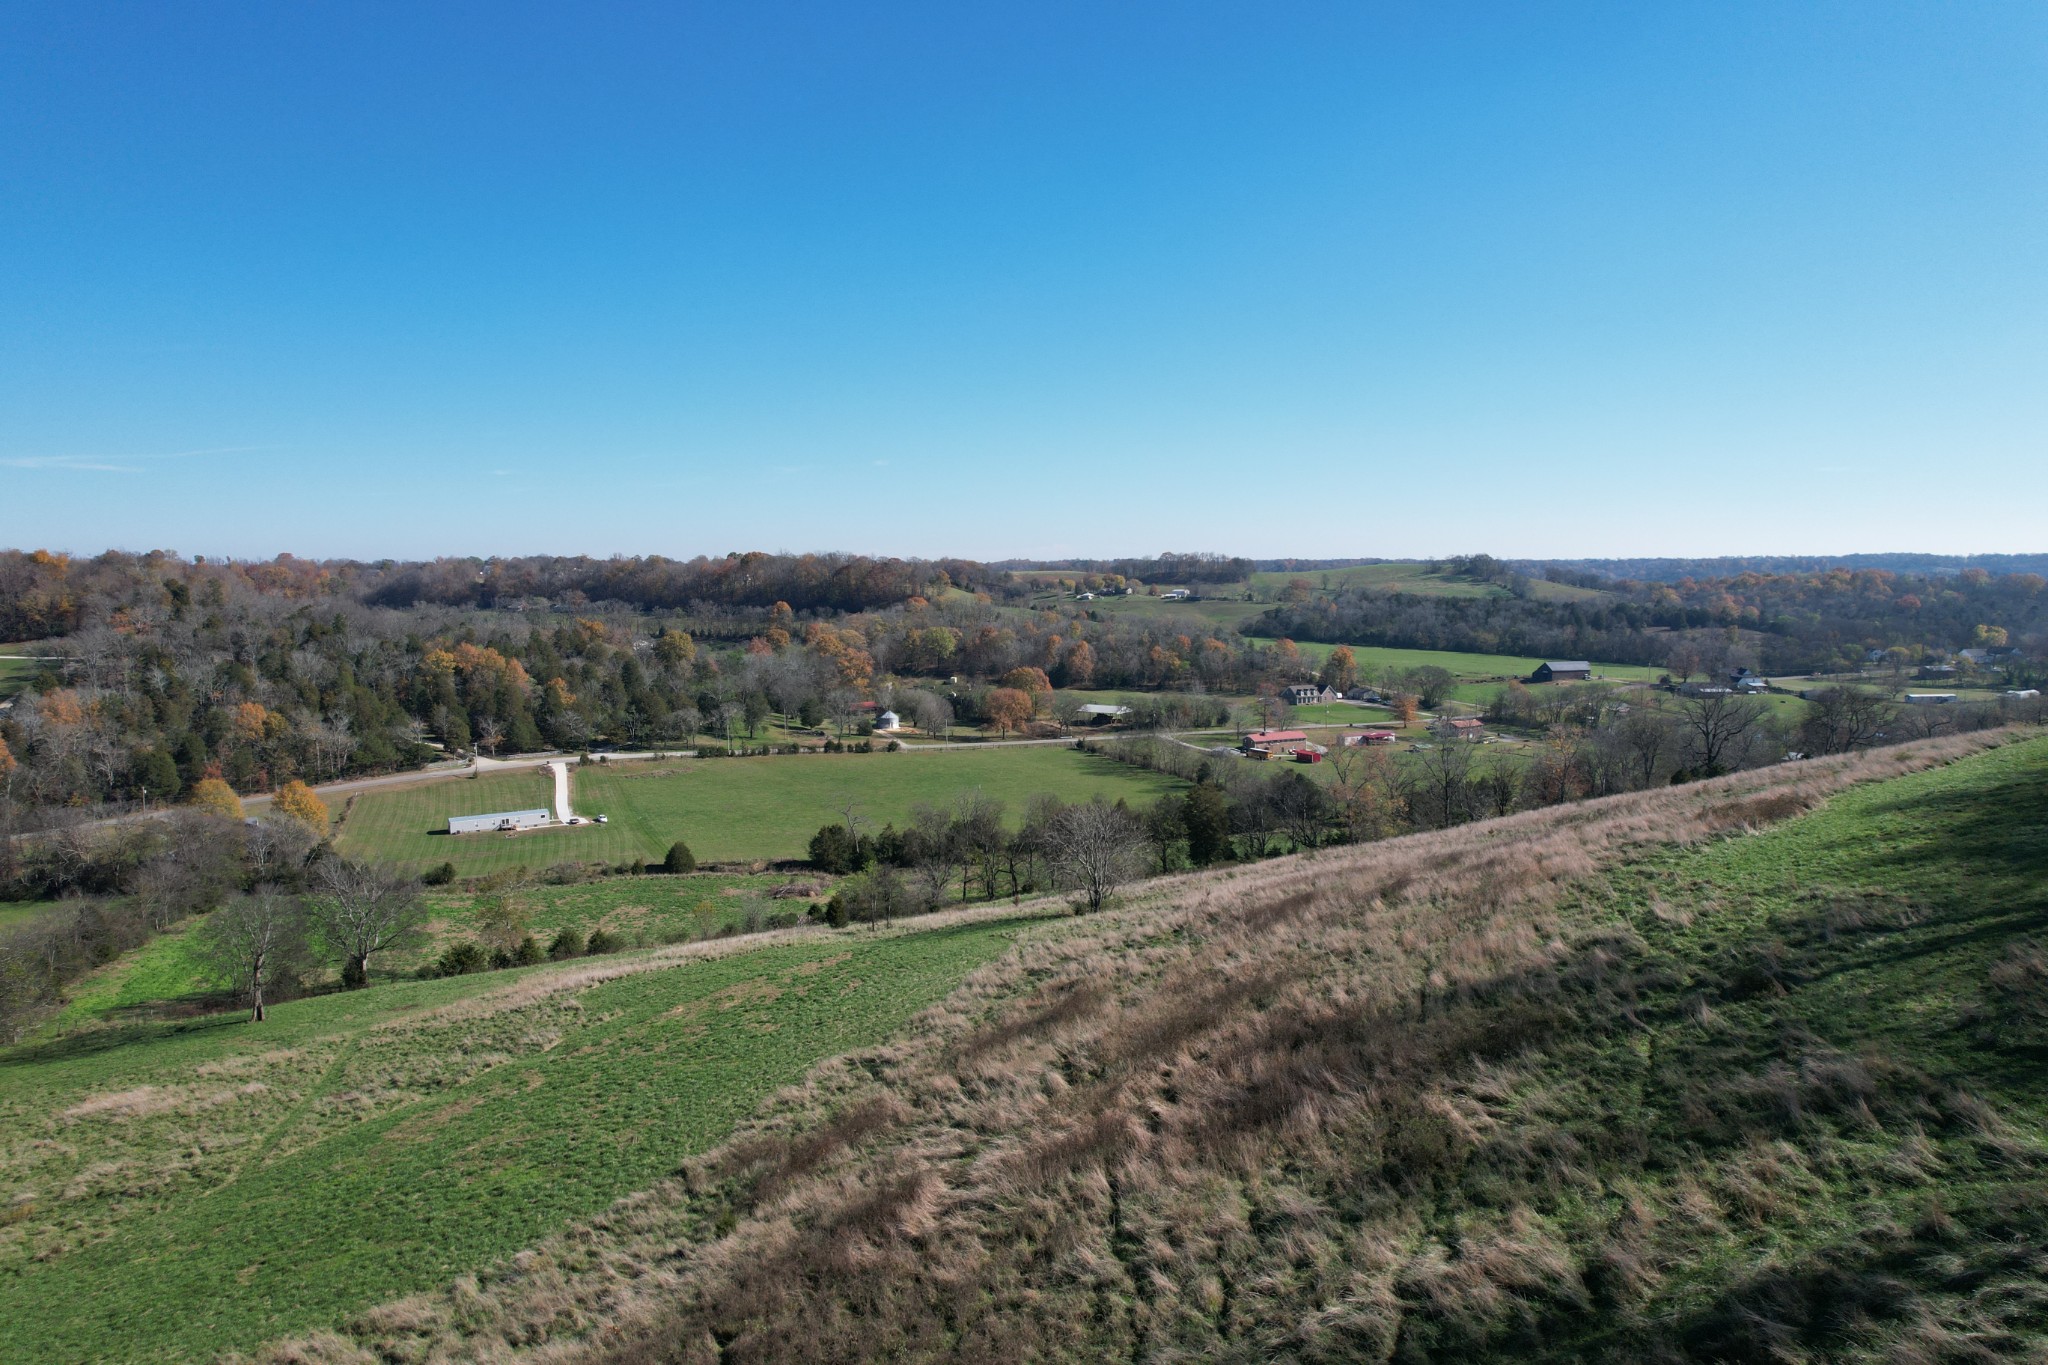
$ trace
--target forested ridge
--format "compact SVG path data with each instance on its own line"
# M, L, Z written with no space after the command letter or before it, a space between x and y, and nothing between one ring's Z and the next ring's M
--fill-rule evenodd
M1542 602L1512 590L1527 580L1510 566L1478 555L1462 562L1470 576L1510 587L1509 595L1477 598L1425 597L1372 588L1346 589L1282 603L1246 625L1247 632L1303 640L1580 658L1663 666L1672 645L1670 632L1739 631L1766 673L1854 668L1871 649L1944 650L1979 646L1989 639L2038 654L2048 623L2048 580L2035 573L1993 574L1977 567L1955 574L1919 575L1872 569L1774 574L1747 572L1720 579L1683 578L1671 583L1613 582L1598 600Z

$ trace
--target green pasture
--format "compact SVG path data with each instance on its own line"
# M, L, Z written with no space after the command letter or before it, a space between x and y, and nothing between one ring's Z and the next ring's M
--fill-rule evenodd
M206 995L212 990L192 932L197 921L177 925L95 971L71 987L64 1007L44 1033L58 1033L155 1005Z
M417 950L389 953L372 965L377 979L408 976L452 943L478 937L478 905L490 899L510 900L524 915L530 931L546 944L562 929L573 927L586 936L601 927L630 949L713 938L763 928L771 916L801 916L816 895L775 897L775 890L788 887L828 896L833 879L822 875L701 873L680 876L656 875L625 876L564 885L530 882L485 891L457 890L430 892L425 938ZM42 1034L52 1035L215 994L192 934L195 924L181 924L91 973L73 986L63 1008ZM17 907L25 914L48 910L47 902Z
M1295 726L1306 725L1327 725L1360 728L1382 725L1391 718L1391 712L1383 706L1342 703L1316 703L1292 708L1288 724Z
M48 665L41 659L5 652L9 648L21 648L16 647L0 647L0 701L22 692L34 677Z
M428 867L450 860L465 875L524 867L537 872L555 863L570 861L648 861L649 853L636 833L619 823L526 831L512 836L497 834L450 835L445 833L448 817L553 806L553 783L543 770L536 768L367 790L347 801L336 844L343 853Z
M1475 598L1505 595L1503 588L1441 573L1431 573L1426 564L1418 562L1394 562L1337 568L1255 573L1250 582L1262 597L1274 598L1298 578L1320 592L1334 592L1349 589L1376 588L1414 595Z
M816 942L688 962L562 992L483 997L557 968L383 985L281 1005L259 1026L238 1015L93 1032L0 1053L0 1195L11 1215L0 1229L0 1358L12 1364L209 1360L276 1336L334 1325L353 1311L478 1270L668 1174L825 1057L877 1044L1010 943L1015 923L894 934L821 934Z
M905 821L917 804L947 805L975 789L1007 805L1014 819L1029 798L1042 792L1079 802L1097 795L1146 803L1180 783L1061 746L992 746L893 753L813 755L584 765L573 772L572 802L579 815L607 814L610 823L521 833L452 836L442 833L449 815L501 811L550 804L552 784L525 773L502 773L369 791L356 797L337 844L346 853L424 867L451 860L464 876L526 867L534 872L562 861L648 862L659 859L675 839L685 840L700 861L748 861L802 858L819 826L841 818L849 801L871 828Z
M801 916L814 900L829 896L834 879L820 874L699 873L682 875L622 876L569 885L529 884L498 890L457 890L430 893L429 943L419 956L431 956L451 942L476 936L478 906L495 899L509 899L524 915L531 931L545 943L565 927L586 935L601 928L633 947L706 939L759 927L771 915ZM777 897L777 890L805 893Z
M0 929L6 929L31 921L40 914L52 908L52 903L47 901L0 901Z
M1362 684L1377 685L1388 668L1404 673L1425 666L1441 667L1461 680L1503 682L1513 679L1526 679L1544 659L1503 655L1351 645ZM1594 663L1595 678L1611 681L1654 681L1666 672L1658 666ZM1296 645L1308 665L1319 668L1337 644L1296 641ZM1276 643L1272 639L1258 638L1253 642L1265 645Z
M1236 600L1173 600L1138 594L1121 597L1102 597L1092 602L1069 603L1107 617L1131 615L1185 622L1191 631L1217 632L1230 629L1268 609L1271 603ZM1054 605L1058 598L1033 605Z

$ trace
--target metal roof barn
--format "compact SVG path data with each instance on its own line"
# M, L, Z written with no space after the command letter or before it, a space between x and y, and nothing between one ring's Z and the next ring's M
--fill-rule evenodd
M550 823L551 815L546 808L508 812L448 817L448 834L520 830L538 827Z

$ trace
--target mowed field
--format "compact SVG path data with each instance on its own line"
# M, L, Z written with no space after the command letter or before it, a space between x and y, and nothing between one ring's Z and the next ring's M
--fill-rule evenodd
M1441 667L1461 680L1502 682L1514 678L1525 679L1544 660L1533 657L1352 645L1352 650L1361 678L1369 684L1376 683L1387 668L1404 672L1427 666ZM1596 678L1619 681L1654 681L1666 671L1658 666L1618 664L1593 661ZM1318 667L1338 645L1317 642L1295 642L1305 660ZM1256 642L1270 645L1273 640L1261 639Z
M1077 605L1106 617L1133 615L1177 621L1196 631L1213 631L1233 629L1243 622L1269 609L1271 603L1242 601L1240 590L1232 599L1171 601L1141 594L1124 597L1104 597L1090 603L1073 603L1071 598L1063 596L1035 601L1034 605L1052 606L1062 603Z
M0 1053L0 1177L13 1203L0 1235L0 1358L14 1365L80 1361L207 1360L279 1333L323 1326L380 1299L445 1283L669 1173L823 1058L880 1042L1010 943L1017 921L989 922L917 932L816 934L816 941L669 963L607 981L593 975L644 965L613 958L438 981L394 983L277 1006L262 1026L239 1014L87 1034Z
M465 875L525 866L536 871L559 861L656 861L677 838L686 842L700 861L750 861L801 858L819 826L841 818L849 801L870 827L905 822L918 804L946 805L974 790L1005 803L1013 820L1031 796L1046 792L1072 802L1098 796L1146 804L1183 783L1060 746L989 746L901 753L790 756L585 766L574 771L571 803L579 815L607 814L610 823L503 835L446 836L448 816L549 805L551 784L526 773L485 775L363 793L356 798L337 843L348 854L428 867L449 860Z
M42 660L24 655L20 652L27 647L22 645L0 645L0 701L12 696L25 689L32 678L46 666Z

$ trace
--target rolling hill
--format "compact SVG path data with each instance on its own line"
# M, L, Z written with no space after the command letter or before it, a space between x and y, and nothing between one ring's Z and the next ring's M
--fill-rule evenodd
M271 1360L767 1361L772 1360L2035 1360L2048 1330L2048 1100L2038 1083L2048 1031L2040 988L2048 972L2048 741L1997 735L1931 741L1155 884L1121 911L1038 927L885 1047L827 1064L670 1180L451 1289L388 1304L266 1355Z

